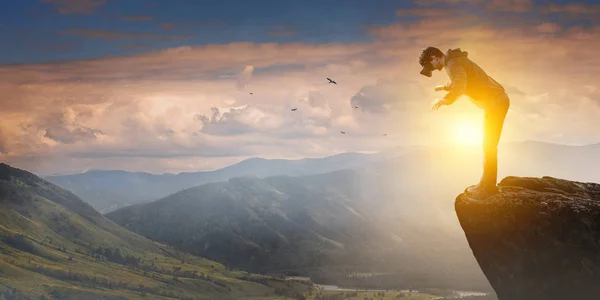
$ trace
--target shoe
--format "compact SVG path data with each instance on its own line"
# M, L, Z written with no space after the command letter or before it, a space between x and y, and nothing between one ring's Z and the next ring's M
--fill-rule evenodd
M465 190L465 193L480 199L484 199L489 197L497 193L498 193L498 189L496 185L482 186L481 184L478 184L467 187Z

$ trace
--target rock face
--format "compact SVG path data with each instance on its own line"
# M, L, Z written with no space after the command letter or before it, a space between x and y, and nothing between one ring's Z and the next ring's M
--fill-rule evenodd
M485 275L501 300L600 299L600 184L576 182L549 177L536 178L528 177L506 177L499 183L500 193L484 200L472 200L463 193L456 198L455 207L458 218L474 255Z

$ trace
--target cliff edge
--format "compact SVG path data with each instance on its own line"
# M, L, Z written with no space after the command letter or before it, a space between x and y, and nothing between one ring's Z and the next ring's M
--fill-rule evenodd
M536 178L532 177L514 177L510 176L503 179L499 184L500 192L486 200L475 200L462 193L456 198L455 207L457 215L473 253L481 268L500 300L600 299L600 184L578 182L549 177Z

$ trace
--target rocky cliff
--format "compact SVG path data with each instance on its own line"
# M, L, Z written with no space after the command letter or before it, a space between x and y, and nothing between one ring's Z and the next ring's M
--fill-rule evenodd
M474 255L485 275L501 300L540 299L546 300L561 299L600 299L600 184L576 182L549 177L536 178L528 177L506 177L499 183L500 193L484 200L473 200L463 193L456 198L455 207L458 218Z

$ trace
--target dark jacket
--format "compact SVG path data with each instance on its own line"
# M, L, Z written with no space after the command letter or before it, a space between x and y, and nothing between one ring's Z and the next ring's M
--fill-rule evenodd
M446 86L450 92L443 97L452 103L458 99L461 95L465 95L469 97L471 101L481 108L484 107L485 102L492 100L500 93L505 91L503 86L490 77L475 63L467 57L468 53L460 50L460 48L450 49L446 52L446 70L451 80Z

